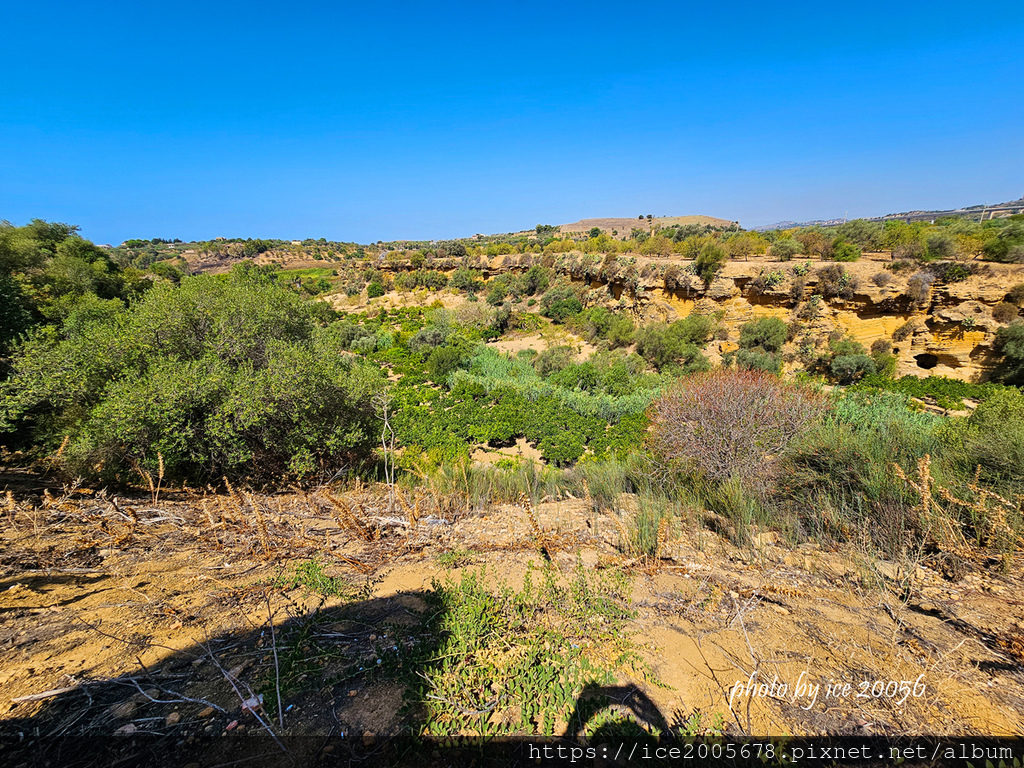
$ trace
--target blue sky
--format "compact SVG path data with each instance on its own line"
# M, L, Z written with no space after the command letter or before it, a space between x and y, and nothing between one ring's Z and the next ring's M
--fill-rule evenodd
M0 218L20 224L34 217L77 223L91 240L115 243L129 237L316 237L363 242L404 238L441 238L510 231L594 216L709 214L755 226L782 220L864 215L1015 199L1024 192L1024 11L1019 3L736 3L728 5L673 3L340 3L188 2L165 3L5 3L0 9Z

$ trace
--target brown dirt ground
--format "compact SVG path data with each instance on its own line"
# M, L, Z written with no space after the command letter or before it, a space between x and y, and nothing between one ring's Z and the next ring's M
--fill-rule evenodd
M414 524L399 508L389 513L381 488L348 489L348 514L329 502L324 492L253 497L201 496L179 492L159 497L108 499L83 491L38 498L42 484L25 473L1 477L19 503L2 518L0 570L0 754L7 765L227 765L240 758L283 754L240 700L274 674L270 646L345 602L274 581L290 564L319 556L333 573L364 587L356 610L327 628L339 655L310 670L309 689L289 696L279 739L306 764L332 764L343 757L371 760L396 741L406 723L401 690L356 674L330 676L381 654L380 644L419 642L404 634L431 583L479 567L516 586L532 562L541 562L526 511L514 505L467 510L453 500L418 501ZM851 551L780 545L775 533L762 533L742 549L693 520L683 520L658 560L629 559L620 552L615 512L589 510L583 501L568 497L542 500L536 513L555 566L565 574L579 560L589 569L625 569L633 574L632 619L627 630L653 674L621 682L639 687L663 713L720 713L733 735L1021 735L1024 718L1024 605L1020 555L1006 573L981 555L955 581L921 563L909 572ZM735 683L751 677L788 684L787 695L734 692ZM919 681L921 694L901 700L884 692L888 681ZM464 553L462 568L442 569L436 559L447 551ZM816 698L795 693L799 681L822 685ZM829 683L851 684L851 691L826 694ZM636 500L625 496L618 504L626 516ZM277 632L270 638L268 612ZM237 695L224 672L236 679Z

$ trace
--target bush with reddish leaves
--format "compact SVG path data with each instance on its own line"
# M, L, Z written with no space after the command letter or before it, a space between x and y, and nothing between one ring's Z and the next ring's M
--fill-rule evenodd
M653 404L649 413L651 424L649 444L658 466L667 473L682 472L716 482L736 479L753 490L768 480L793 441L823 414L826 405L819 394L793 383L784 382L776 376L758 371L719 370L684 378Z

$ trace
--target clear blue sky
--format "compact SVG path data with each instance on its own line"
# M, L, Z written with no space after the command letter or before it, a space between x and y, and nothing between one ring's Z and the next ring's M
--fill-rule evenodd
M465 236L601 216L710 214L753 226L774 222L1001 201L1024 196L1024 11L1020 3L566 3L492 2L452 3L80 2L4 2L0 16L0 218L19 224L36 217L79 224L90 240L115 243L129 237L318 237L358 241Z

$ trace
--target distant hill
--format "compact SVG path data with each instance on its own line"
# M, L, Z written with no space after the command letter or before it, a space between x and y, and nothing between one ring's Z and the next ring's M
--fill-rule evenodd
M889 214L876 217L855 217L877 222L890 220L917 221L933 221L939 218L952 217L962 217L980 220L996 218L1024 213L1024 197L1017 200L994 204L968 206L956 209L938 210L919 210ZM777 229L787 229L797 227L822 226L832 226L842 224L848 219L844 217L827 220L817 220L800 222L790 221L783 221L768 225L755 227L753 231L765 231Z
M574 223L560 225L559 229L560 233L579 232L586 232L595 227L609 234L614 230L618 232L620 236L627 234L634 228L639 228L649 233L655 224L661 228L677 225L705 225L719 227L728 227L736 225L736 222L706 215L691 215L687 216L657 217L650 220L646 218L596 218L584 219Z

